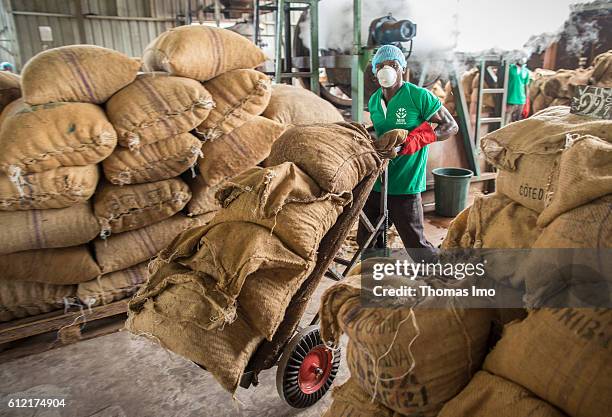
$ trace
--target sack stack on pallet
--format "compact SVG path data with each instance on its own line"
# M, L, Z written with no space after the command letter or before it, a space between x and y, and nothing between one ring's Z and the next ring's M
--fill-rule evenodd
M86 244L101 231L90 201L99 180L98 163L110 155L116 145L117 137L101 106L111 95L134 79L138 69L138 63L117 52L93 46L70 46L45 51L30 60L24 68L21 81L23 97L11 103L4 109L0 122L0 172L0 207L4 233L0 263L4 267L2 289L14 292L6 299L4 319L40 312L44 312L62 305L62 297L76 296L76 284L94 279L100 275L100 270ZM99 62L109 62L110 68L100 67ZM62 289L48 285L63 285ZM30 306L24 310L19 306Z
M235 392L249 360L262 341L271 340L282 321L293 296L315 266L319 243L352 199L352 191L362 179L378 171L382 162L367 133L361 126L343 123L296 126L288 130L275 142L263 168L253 168L236 177L220 188L216 195L221 208L209 224L184 232L173 241L152 264L153 273L149 281L130 302L127 328L134 333L150 337L165 347L203 366L230 392Z
M207 223L219 206L213 195L231 178L257 165L269 155L273 143L286 128L283 123L259 116L270 105L271 82L264 74L251 69L265 60L263 53L245 38L223 29L191 26L172 29L154 40L143 55L145 73L137 74L141 63L112 50L94 46L78 45L48 50L34 57L25 67L21 81L24 96L20 100L19 77L3 73L0 81L1 103L7 107L0 118L0 224L6 232L0 244L0 265L5 266L1 287L2 321L61 308L66 297L89 306L105 304L132 294L147 278L147 265L180 231ZM309 106L297 107L292 114L298 120ZM322 99L310 97L310 108ZM101 61L110 63L112 68L98 65ZM337 111L326 117L339 118ZM271 118L279 113L271 110Z

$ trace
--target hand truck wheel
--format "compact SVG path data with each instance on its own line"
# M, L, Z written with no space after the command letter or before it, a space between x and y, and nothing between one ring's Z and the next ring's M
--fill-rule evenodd
M277 368L276 381L277 389L280 396L286 403L295 408L306 408L311 406L321 399L329 389L336 376L340 361L340 350L333 351L324 345L321 339L318 326L312 325L296 333L285 348Z

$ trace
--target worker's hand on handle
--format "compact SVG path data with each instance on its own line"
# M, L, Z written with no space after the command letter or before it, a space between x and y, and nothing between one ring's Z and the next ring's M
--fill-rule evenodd
M397 157L397 148L405 142L405 140L409 133L407 130L401 129L394 129L389 131L382 135L379 139L375 141L374 145L378 153L382 158L386 158L391 159Z
M424 122L416 128L411 131L407 136L399 155L410 155L415 153L421 149L425 146L432 143L436 141L436 134L431 126L428 122Z

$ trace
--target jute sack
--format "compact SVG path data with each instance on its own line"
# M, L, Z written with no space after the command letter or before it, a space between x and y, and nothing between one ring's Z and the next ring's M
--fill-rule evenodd
M259 116L256 116L231 132L213 140L206 141L202 146L202 157L198 162L199 171L202 177L201 182L208 188L212 188L262 162L270 153L273 144L281 135L285 129L283 125Z
M21 97L20 76L6 71L0 71L0 113L10 103Z
M0 281L0 322L4 322L50 312L51 311L63 308L66 302L71 303L75 301L77 285L55 285L39 283L23 282L12 282Z
M591 306L599 303L593 298L598 295L606 296L605 292L599 294L595 286L603 283L596 276L594 269L601 275L609 277L612 272L609 262L605 262L606 252L596 250L596 248L612 248L612 223L610 219L612 212L612 196L608 195L589 203L570 210L555 218L542 232L532 247L536 250L524 262L519 273L524 277L526 289L524 300L528 306L537 307L543 305L579 305L588 299ZM591 269L585 273L585 265ZM570 248L579 249L575 251L566 250ZM563 249L558 251L545 249Z
M566 97L557 97L551 101L550 106L570 106L571 102L571 99Z
M398 308L377 308L362 305L361 292L369 290L360 286L361 276L353 276L330 288L323 294L321 306L321 335L324 341L338 347L340 336L345 332L349 338L347 360L352 376L372 399L403 415L436 416L444 404L458 393L469 381L481 364L486 352L493 310L462 309L460 297L452 298L447 308L428 308L423 304L419 307L414 307L416 300ZM415 281L410 285L422 285ZM418 303L428 303L426 299ZM440 344L442 338L445 342Z
M350 378L343 385L334 387L331 394L333 398L331 405L323 415L323 417L394 417L399 415L378 402L371 402L371 396L362 389L354 378Z
M513 171L517 169L518 162L523 156L533 154L543 155L558 154L563 150L568 142L567 135L590 135L598 137L608 142L612 141L611 121L572 114L568 107L551 107L540 112L527 119L508 125L503 128L490 133L482 137L481 148L487 160L500 170Z
M294 125L305 124L342 122L344 119L338 110L329 102L325 100L308 90L303 88L285 84L276 84L272 86L272 92L270 101L262 116L270 119L285 125Z
M119 145L133 149L190 131L200 124L209 114L214 105L211 95L199 82L188 78L168 76L164 73L140 74L135 81L115 94L106 104L106 111L111 122L117 131Z
M93 280L78 284L76 296L86 306L91 307L109 303L126 298L134 294L142 284L146 281L148 276L147 263L143 263L118 271L103 275Z
M612 87L612 49L606 52L599 55L594 59L593 64L594 67L592 77L594 81L594 85L601 87Z
M139 62L119 52L109 49L91 45L71 45L51 49L41 52L29 60L23 69L22 76L22 83L23 97L28 104L33 105L61 102L77 102L101 104L105 102L115 93L135 79L140 66Z
M192 199L187 203L186 209L188 216L196 216L214 213L222 207L214 195L222 185L222 184L212 188L208 187L204 184L203 175L198 174L193 178L186 178L186 181L192 193Z
M506 326L503 336L485 360L484 369L524 387L539 397L575 417L600 417L608 414L612 406L612 398L609 393L612 382L612 361L610 361L610 343L612 324L612 309L577 309L565 308L533 310L525 320Z
M170 217L182 209L191 198L191 194L186 184L178 178L150 183L120 186L104 183L94 197L94 211L101 225L101 237L107 237L112 233L120 233L147 226Z
M530 248L539 236L541 231L537 226L537 213L517 203L502 195L496 194L477 196L471 206L458 215L449 227L447 235L442 245L443 249L462 248Z
M61 285L66 284L75 284L91 280L100 275L101 271L89 251L88 246L83 245L64 248L43 249L24 251L0 256L0 268L2 272L1 281L19 281L36 282Z
M315 260L319 243L323 237L334 224L346 205L353 200L350 192L337 195L322 190L306 173L289 161L277 166L266 168L253 168L234 178L217 193L217 197L222 203L223 209L217 214L209 226L232 221L243 221L260 225L271 231L277 237L292 251L302 258L310 260Z
M575 96L577 92L577 87L580 86L588 85L592 76L593 72L593 68L589 68L585 69L579 68L575 69L572 75L568 81L568 94L567 98L571 98Z
M366 176L380 169L382 162L373 146L371 138L362 125L342 122L333 124L317 124L305 126L297 126L288 130L274 143L270 155L264 162L264 166L272 166L287 162L293 162L302 170L306 172L323 190L338 194L352 190Z
M101 270L105 274L127 268L150 259L171 243L176 236L185 229L204 225L203 216L189 218L182 215L177 214L167 219L133 231L110 235L107 239L97 239L93 242L96 258Z
M485 371L479 371L461 393L447 403L442 409L438 417L515 417L519 416L540 417L565 417L564 413L531 393L523 387L505 379L491 374Z
M554 99L550 98L543 94L538 94L532 101L532 114L533 114L537 113L546 108L549 107L553 100Z
M212 374L224 389L233 393L237 388L243 373L251 357L263 339L238 314L236 320L220 329L208 331L198 326L198 317L180 321L170 320L158 312L158 303L154 299L150 299L139 310L135 310L131 302L126 328L133 333L151 338L165 348L201 365ZM188 298L186 302L169 294L166 309L179 310L187 306L198 306L189 302L193 297ZM194 294L186 291L187 296Z
M539 226L545 226L560 214L612 192L612 184L609 168L612 157L612 142L588 135L576 136L569 136L560 151L554 154L526 154L516 162L517 168L513 171L500 171L497 182L497 190L523 205L541 213L538 219Z
M310 271L313 262L307 262L291 252L267 229L255 224L243 222L229 222L215 225L195 228L187 230L177 237L151 264L152 277L135 298L141 304L152 298L157 297L171 287L178 291L189 292L198 299L198 325L207 330L219 328L234 320L236 312L236 300L246 280L256 273L260 276L282 276L287 280L298 280ZM166 315L175 319L183 317L183 312L169 309ZM258 314L258 310L248 313L254 315ZM179 267L178 275L174 270Z
M261 114L266 108L271 98L271 82L267 75L255 70L241 69L225 73L205 83L204 87L210 92L215 102L215 107L204 121L197 127L196 132L204 138L209 140L213 140L236 129L255 116Z
M0 155L0 171L10 176L18 184L22 182L21 175L48 170L64 166L81 166L95 164L108 157L116 146L116 134L100 106L84 103L56 103L38 106L28 106L20 99L10 104L3 112L3 120L0 130L0 147L4 150Z
M77 167L61 167L36 173L23 175L18 181L0 173L0 211L30 210L37 209L56 209L68 207L89 200L95 191L99 177L98 165L86 165Z
M196 161L201 152L202 143L194 136L189 133L182 133L133 150L121 147L117 147L113 153L102 162L105 176L111 183L119 185L152 182L173 178L188 170Z
M89 203L85 202L71 207L61 209L33 210L9 212L0 212L0 230L2 230L2 239L0 239L0 254L5 254L27 250L75 246L86 243L96 237L100 231L100 227Z
M572 70L566 70L562 69L557 71L555 75L547 79L544 83L542 88L543 93L550 97L557 98L571 98L569 87L569 81L576 73Z
M231 70L253 68L263 63L266 59L265 54L258 47L241 35L228 30L206 26L182 26L176 28L172 28L161 34L148 45L143 54L143 64L145 72L164 71L172 75L180 76L202 81L206 81Z

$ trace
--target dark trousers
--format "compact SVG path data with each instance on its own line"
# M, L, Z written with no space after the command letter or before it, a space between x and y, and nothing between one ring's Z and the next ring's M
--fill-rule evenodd
M421 194L399 195L388 195L388 199L389 227L394 224L407 251L410 253L410 249L420 249L419 253L431 257L435 257L438 251L424 236L424 218L422 204ZM364 213L374 226L380 212L380 193L372 191L367 200L363 209ZM361 246L366 242L368 233L365 227L360 222L357 235L357 242ZM376 242L369 247L382 248L382 236L379 236Z

